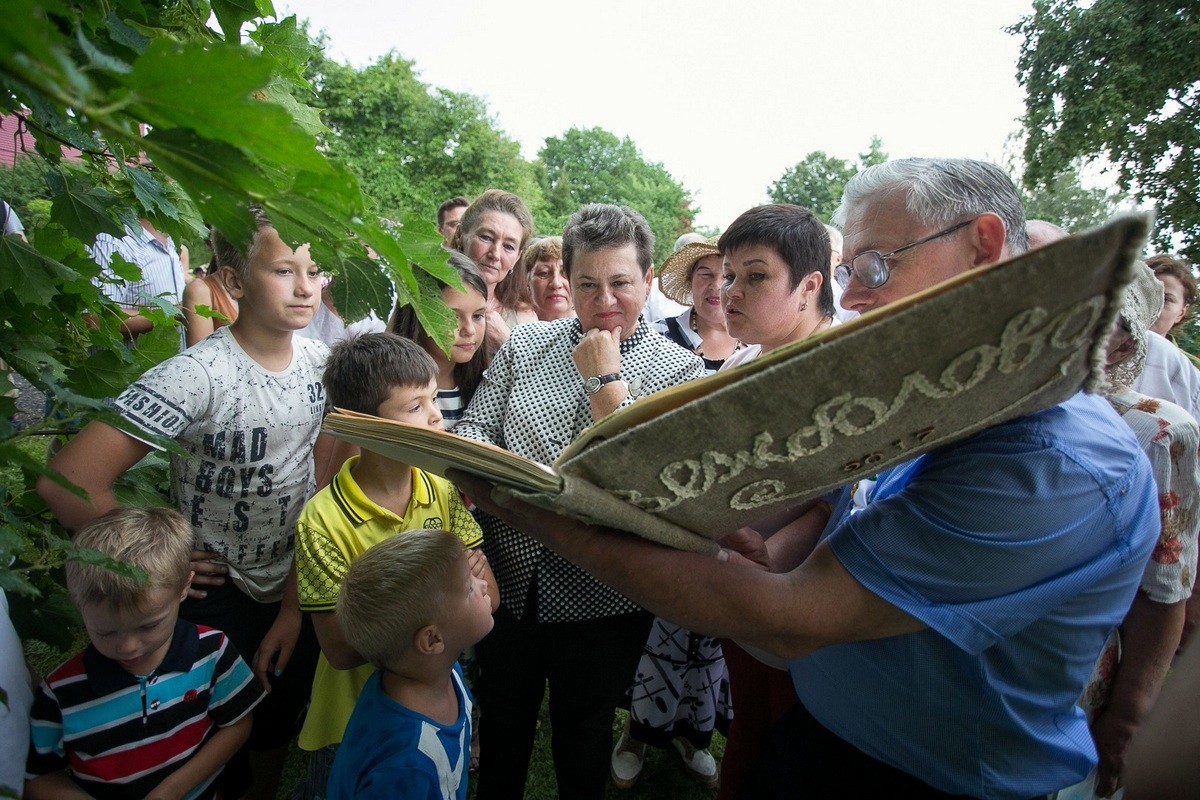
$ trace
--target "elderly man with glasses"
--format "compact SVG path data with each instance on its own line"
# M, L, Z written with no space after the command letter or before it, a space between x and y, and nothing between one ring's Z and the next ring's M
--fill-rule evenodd
M1158 532L1157 498L1148 463L1129 430L1102 397L1080 393L1060 404L983 431L882 472L867 505L855 510L849 486L844 489L816 546L801 564L770 564L765 572L736 554L718 560L671 550L582 523L550 524L547 513L511 500L497 508L483 483L462 481L468 494L653 612L695 630L748 642L786 659L801 702L773 728L767 751L737 797L866 797L879 796L1011 798L1044 797L1083 778L1097 761L1086 720L1075 703L1107 635L1125 615ZM907 159L867 168L848 183L837 217L845 236L839 275L846 308L866 313L975 268L1005 259L1026 249L1024 211L1010 179L994 165L967 160ZM762 547L745 528L726 542L749 554Z

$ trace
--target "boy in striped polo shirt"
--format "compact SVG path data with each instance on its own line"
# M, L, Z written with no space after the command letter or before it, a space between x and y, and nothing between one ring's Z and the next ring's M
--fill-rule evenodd
M177 511L161 508L111 510L78 532L73 543L140 570L146 578L72 560L66 567L67 588L82 617L92 645L51 672L39 687L31 712L31 738L25 789L26 798L214 798L215 781L227 760L250 736L251 710L263 697L263 688L222 632L178 619L179 606L190 584L191 527Z

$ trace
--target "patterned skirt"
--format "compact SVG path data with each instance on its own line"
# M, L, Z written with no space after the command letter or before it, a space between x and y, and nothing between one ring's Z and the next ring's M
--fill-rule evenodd
M668 747L674 738L683 737L699 750L709 746L714 728L725 735L732 716L728 677L719 639L691 632L656 617L627 697L633 738L655 747Z

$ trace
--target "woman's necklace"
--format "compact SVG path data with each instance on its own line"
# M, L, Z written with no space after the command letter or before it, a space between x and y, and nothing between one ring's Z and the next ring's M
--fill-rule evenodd
M823 315L811 331L810 331L801 338L806 338L832 326L834 318L833 316L827 316Z
M689 323L691 330L701 338L701 342L694 349L694 353L704 359L704 354L703 349L704 343L697 324L697 316L694 306L689 313ZM735 346L733 352L736 352L744 347L743 343L739 340L735 340Z

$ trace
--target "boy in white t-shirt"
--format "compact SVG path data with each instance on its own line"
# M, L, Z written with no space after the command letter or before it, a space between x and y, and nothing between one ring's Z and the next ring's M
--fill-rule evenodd
M155 437L174 440L185 452L171 455L172 485L178 507L193 528L193 588L181 609L182 618L224 630L241 653L252 654L252 668L270 694L260 709L248 744L255 796L274 797L288 742L299 731L319 650L310 623L299 611L293 557L295 519L316 488L313 454L325 405L321 379L328 350L324 344L292 335L309 322L320 299L321 275L305 244L289 246L262 213L255 213L257 228L249 251L242 252L214 229L212 239L226 288L239 305L239 318L185 352L150 369L115 400L116 409L145 438L93 420L53 458L49 466L89 493L86 501L46 478L39 482L39 491L63 526L73 531L116 505L112 483L156 446ZM222 794L241 797L250 778L246 760L231 762Z

